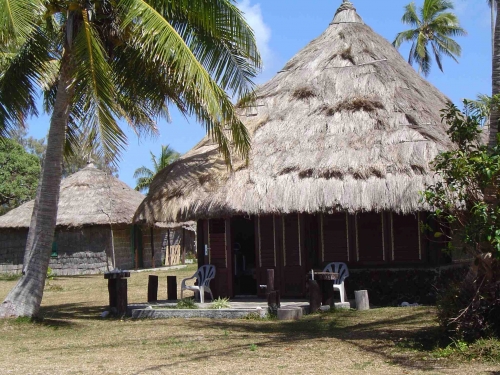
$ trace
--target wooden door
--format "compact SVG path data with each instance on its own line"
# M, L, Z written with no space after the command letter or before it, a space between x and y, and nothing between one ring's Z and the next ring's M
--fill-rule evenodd
M387 240L385 237L384 222L385 222L383 213L360 213L355 215L356 254L357 262L366 264L381 263L386 261L386 245Z
M291 214L281 216L282 222L282 229L283 263L281 275L282 285L282 290L281 295L285 297L303 297L305 293L305 269L304 265L305 261L304 250L304 228L303 217L299 214Z
M231 242L229 236L230 231L228 227L230 225L230 221L225 219L210 219L208 222L208 232L209 264L216 266L216 276L211 285L212 291L215 297L232 297L232 281L230 269L231 261L228 251Z
M257 239L256 243L257 253L256 258L257 256L257 281L259 286L267 284L267 269L275 269L275 289L279 289L280 270L277 266L278 256L276 242L276 226L275 217L272 215L257 216L256 225L256 233ZM258 290L258 294L261 298L265 296L266 290L259 287Z

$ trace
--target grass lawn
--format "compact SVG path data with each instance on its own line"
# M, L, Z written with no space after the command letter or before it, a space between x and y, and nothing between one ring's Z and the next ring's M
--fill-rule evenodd
M483 343L480 348L474 348L474 358L467 358L471 351L458 344L456 349L435 349L435 340L438 330L435 320L435 310L431 307L374 309L366 312L346 311L310 315L298 322L281 322L273 320L243 320L173 319L161 320L101 319L100 315L108 303L107 284L102 275L74 277L59 277L50 281L45 290L42 311L45 320L37 324L22 319L0 320L0 374L303 374L327 374L331 373L354 374L500 374L500 364L493 361L500 359L500 347L496 341ZM147 297L147 273L133 273L129 281L129 303L144 302ZM160 277L159 299L166 299L166 275L176 274L179 280L194 273L195 265L182 270L156 272ZM0 278L0 300L4 298L17 281ZM491 352L496 354L487 361Z

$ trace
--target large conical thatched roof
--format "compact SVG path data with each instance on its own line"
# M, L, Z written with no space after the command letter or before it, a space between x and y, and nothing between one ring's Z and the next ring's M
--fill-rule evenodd
M61 185L58 209L57 226L75 227L87 225L116 224L130 224L137 208L144 198L142 194L134 190L118 179L96 168L92 164L63 180ZM34 201L30 201L0 217L0 228L16 228L29 227L33 209Z
M450 148L445 126L441 123L440 112L449 100L415 72L389 42L365 25L352 4L347 1L342 4L326 31L292 58L274 78L257 90L257 101L253 107L240 108L241 117L252 135L252 148L248 165L236 160L234 172L228 172L212 140L205 138L179 161L161 172L155 179L148 195L136 214L136 219L151 222L218 216L236 213L260 214L268 213L394 210L405 213L423 209L420 193L433 178L429 164L439 151Z

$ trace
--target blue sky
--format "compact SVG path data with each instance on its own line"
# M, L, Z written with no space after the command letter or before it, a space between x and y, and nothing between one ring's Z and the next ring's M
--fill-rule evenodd
M254 29L259 47L264 60L264 69L257 79L256 83L264 83L275 75L289 59L327 28L342 0L239 0L239 6L244 11L248 21ZM459 65L447 57L444 61L444 74L434 64L431 73L427 79L458 105L463 98L475 98L478 93L491 93L491 37L490 12L485 0L455 0L455 10L463 26L468 32L468 36L456 39L462 45L462 55ZM186 119L171 108L172 123L160 122L158 126L161 134L155 139L140 139L123 124L128 137L128 145L119 162L119 178L131 186L135 187L135 181L132 177L134 170L143 165L151 167L149 150L158 155L162 144L168 144L178 151L184 153L194 146L205 134L205 129L194 120ZM373 30L392 42L397 33L410 27L400 22L404 7L410 0L351 0L356 7L359 14ZM29 120L31 135L40 138L47 134L49 118L46 114ZM406 59L409 46L403 46L400 51ZM415 0L416 4L420 6L424 0Z

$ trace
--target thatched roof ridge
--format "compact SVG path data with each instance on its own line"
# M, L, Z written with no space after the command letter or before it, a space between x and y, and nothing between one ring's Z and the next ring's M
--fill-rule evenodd
M148 222L181 220L232 215L236 213L255 214L346 211L350 212L390 210L405 213L426 209L421 200L421 191L435 179L430 169L430 163L438 153L451 147L439 114L449 100L433 86L417 74L392 45L363 22L352 5L345 2L325 32L294 56L276 76L257 90L257 99L253 105L239 108L240 115L252 136L252 147L248 164L240 160L233 160L234 170L229 173L217 151L216 146L207 136L180 160L159 173L153 182L148 195L137 211L135 220Z
M96 168L92 164L64 179L61 185L58 209L57 226L76 227L91 225L114 224L130 224L137 208L144 198L144 195L134 190L118 179ZM30 201L0 217L0 228L27 228L30 224L34 201Z

